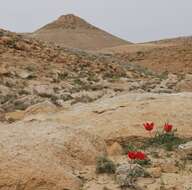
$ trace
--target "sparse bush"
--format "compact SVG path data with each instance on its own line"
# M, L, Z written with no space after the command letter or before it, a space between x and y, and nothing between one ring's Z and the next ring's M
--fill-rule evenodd
M159 75L158 76L159 79L162 80L166 80L168 77L168 73L169 75L168 71L165 71Z
M138 177L148 177L149 175L149 173L145 171L145 169L139 165L135 164L123 164L119 166L118 165L116 172L116 181L120 186L123 190L124 189L130 188L137 189L136 183L135 183Z
M96 173L106 173L110 174L115 173L116 170L116 166L112 160L111 160L106 156L100 156L97 158L96 169Z

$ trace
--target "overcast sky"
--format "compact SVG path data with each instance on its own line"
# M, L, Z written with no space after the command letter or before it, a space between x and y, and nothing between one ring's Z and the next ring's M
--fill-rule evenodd
M127 40L135 42L139 42L185 35L192 35L192 26L191 22L192 18L192 0L1 0L0 9L0 28L2 28L18 32L31 32L51 21L55 20L60 15L72 13L77 15L85 19L89 22L109 32Z

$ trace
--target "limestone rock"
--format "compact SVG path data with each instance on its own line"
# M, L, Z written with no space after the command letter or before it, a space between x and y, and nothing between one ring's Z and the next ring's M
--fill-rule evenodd
M154 168L149 168L146 170L151 176L155 178L159 178L161 176L162 170L161 172L161 167L152 167Z
M0 154L0 166L1 170L0 175L0 183L2 189L7 189L8 185L10 190L21 189L25 188L27 190L41 189L52 190L61 190L65 189L76 190L80 189L81 185L81 180L73 174L73 170L81 170L85 165L94 164L97 156L106 152L104 141L95 135L93 135L77 127L69 127L53 122L43 122L33 121L31 122L20 122L6 126L0 124L0 147L1 145Z
M162 172L169 173L177 173L179 169L177 168L175 163L173 162L167 161L160 164L160 165Z
M54 90L48 85L39 85L34 87L34 92L39 95L45 97L49 97L53 95L54 95Z
M121 155L123 153L123 149L121 145L117 142L113 143L110 147L108 147L107 151L108 155L112 155L110 156L117 155Z
M11 94L11 90L7 87L3 85L0 85L0 95L7 96L10 94Z
M26 109L25 112L25 116L38 114L41 113L54 113L58 110L56 106L49 101L46 101L39 103L31 106Z
M33 76L33 74L25 70L16 70L16 75L23 79L26 79Z
M184 144L179 145L178 150L179 148L179 151L183 158L185 157L189 157L192 158L192 141L190 141Z
M24 111L17 111L13 112L9 112L5 114L5 119L10 122L19 121L17 120L22 120L24 117Z
M192 86L192 80L189 80L185 79L181 81L176 85L176 89L179 91L191 92Z

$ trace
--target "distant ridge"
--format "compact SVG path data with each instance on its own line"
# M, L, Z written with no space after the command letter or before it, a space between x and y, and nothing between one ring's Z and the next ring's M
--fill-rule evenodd
M108 48L117 46L122 45L130 44L130 42L128 42L115 36L108 33L90 24L83 19L79 17L72 14L67 14L69 15L64 15L60 16L57 20L50 23L44 26L33 33L29 36L35 37L42 40L50 42L54 42L66 47L76 48L88 50L98 50L104 48Z

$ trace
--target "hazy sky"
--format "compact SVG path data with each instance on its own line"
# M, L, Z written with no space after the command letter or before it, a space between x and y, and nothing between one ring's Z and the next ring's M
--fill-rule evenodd
M31 32L53 20L54 20L61 15L71 13L75 14L85 19L89 22L111 33L128 40L135 42L147 41L164 38L185 35L192 35L192 26L191 22L192 18L192 0L1 0L0 9L0 28L7 29L18 32Z

